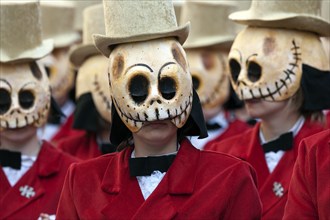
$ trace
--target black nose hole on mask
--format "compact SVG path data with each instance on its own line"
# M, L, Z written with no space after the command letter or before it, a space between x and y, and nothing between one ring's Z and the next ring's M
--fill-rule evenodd
M51 74L51 68L49 66L45 66L46 73L48 77L49 78Z
M0 91L0 115L2 115L6 113L10 108L11 104L11 98L10 93L6 90L1 88Z
M248 68L248 77L251 82L255 82L259 80L261 76L262 69L260 65L254 62L250 62Z
M148 95L149 86L149 82L147 78L145 76L141 75L135 75L131 80L129 84L129 92L132 99L138 104L139 104L143 103L146 99Z
M174 79L169 77L164 77L160 79L159 84L159 91L166 100L170 100L171 99L175 96L177 87L176 83Z
M199 90L198 89L200 86L200 81L198 77L194 76L192 76L193 87L195 90Z
M234 59L230 59L229 62L229 64L231 76L234 82L237 83L238 77L240 73L241 69L241 67L239 63Z
M33 93L31 91L27 90L23 90L19 92L19 102L20 106L24 109L28 109L32 107L34 103L35 99L35 97Z

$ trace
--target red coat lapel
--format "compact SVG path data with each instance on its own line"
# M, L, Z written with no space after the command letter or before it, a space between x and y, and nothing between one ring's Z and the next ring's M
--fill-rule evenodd
M177 212L175 207L172 202L171 196L180 195L190 195L193 191L196 178L195 171L197 168L198 163L195 163L199 158L199 154L191 154L192 151L199 151L191 146L188 140L184 140L181 144L181 146L177 156L167 173L163 179L152 194L145 201L144 199L137 181L135 177L129 177L129 168L128 161L132 151L132 147L123 151L111 160L105 173L102 183L102 188L104 192L110 194L110 205L106 205L101 212L109 219L148 219L153 218L157 219L161 218L170 219L174 217ZM118 210L126 210L122 212L118 212ZM113 176L118 176L118 178L113 178ZM158 210L166 210L166 212L160 211Z
M33 165L17 183L12 187L7 188L7 191L4 196L1 197L0 204L0 213L1 219L5 218L33 202L43 195L45 192L45 190L41 180L42 177L46 177L53 174L57 172L59 168L59 162L58 158L59 154L53 154L54 149L51 148L47 142L44 142L37 159ZM1 186L3 182L3 177L0 173L1 179Z

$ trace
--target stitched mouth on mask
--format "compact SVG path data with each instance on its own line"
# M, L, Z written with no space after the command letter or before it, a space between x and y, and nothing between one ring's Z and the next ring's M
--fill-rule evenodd
M111 111L111 99L107 97L101 89L101 86L98 80L98 76L96 75L95 75L93 84L94 86L94 88L96 92L101 99L105 105L107 110Z
M133 117L132 114L128 113L129 114L124 113L118 105L117 101L114 98L114 102L116 106L119 111L120 116L121 114L121 118L124 118L127 123L133 123L136 128L138 123L143 123L152 121L161 120L170 120L177 119L180 123L182 119L182 116L186 116L188 114L188 110L191 105L192 107L192 93L189 97L189 101L187 101L182 105L180 105L179 110L175 108L175 113L171 113L170 109L166 109L166 117L160 117L159 109L155 107L155 111L154 113L156 117L155 119L150 119L147 113L137 113L136 117Z
M5 119L0 119L0 122L1 128L9 129L13 129L25 127L25 126L35 124L35 123L38 124L40 123L40 120L45 118L47 114L44 114L48 111L49 107L49 104L47 104L43 109L36 113L29 114L24 116L12 117L14 118L7 120L9 119L3 118Z

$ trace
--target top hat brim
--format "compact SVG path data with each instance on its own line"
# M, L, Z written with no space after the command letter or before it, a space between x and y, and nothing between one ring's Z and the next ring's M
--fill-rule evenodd
M50 54L54 47L54 44L53 39L47 39L42 41L42 42L39 46L32 48L28 50L25 50L14 56L11 56L7 53L1 48L0 51L0 62L5 63L9 63L27 62L33 60L37 60L42 58L49 54Z
M220 47L224 46L227 47L232 44L235 38L235 36L232 36L228 35L226 36L221 36L207 37L201 38L191 41L189 41L189 39L184 43L183 47L186 49L190 49L204 47Z
M233 13L229 15L229 19L230 19L238 23L250 26L264 27L277 28L281 28L297 30L313 32L326 37L330 36L330 23L324 19L320 17L315 16L306 14L286 13L271 13L259 15L249 10L246 11L241 11Z
M100 53L97 49L94 44L83 44L75 47L68 53L70 54L69 57L70 61L75 67L79 68L84 62L88 57L98 54L100 54Z
M52 37L54 41L54 48L57 48L68 47L80 40L81 38L80 34L77 32L69 32L71 33L67 33L55 36Z
M184 44L188 36L190 28L190 24L189 22L183 26L176 28L164 31L164 32L149 33L134 35L123 37L111 37L103 35L98 34L94 34L93 36L94 42L97 48L104 56L109 57L110 54L113 47L112 46L120 44L127 43L143 41L151 40L161 38L172 37L176 37L181 44Z

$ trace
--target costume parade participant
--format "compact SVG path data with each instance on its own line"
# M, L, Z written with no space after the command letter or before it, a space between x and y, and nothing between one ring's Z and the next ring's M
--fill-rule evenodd
M207 136L201 108L197 94L193 89L185 53L182 46L189 33L189 24L177 27L172 1L108 1L104 0L106 35L94 35L94 40L97 47L110 60L108 69L110 92L114 106L110 139L113 144L121 143L122 152L109 154L72 166L67 175L57 213L57 219L76 219L80 218L93 219L176 219L185 218L208 219L259 219L261 214L261 207L255 183L254 171L248 164L233 157L215 152L201 151L192 146L184 136L199 135L201 138Z
M111 123L111 110L112 102L111 102L108 79L106 72L108 61L96 48L93 43L92 34L95 33L103 34L105 30L103 11L103 4L87 7L84 11L84 16L83 43L72 50L70 54L70 60L79 69L78 72L76 86L76 92L77 102L74 117L73 128L84 132L77 133L62 139L58 142L57 147L70 154L81 159L90 159L102 155L102 154L116 151L116 147L110 144L109 139Z
M38 1L21 2L9 1L4 2L0 1L0 7L1 23L0 42L0 125L0 219L37 219L41 213L55 214L65 175L70 164L76 160L56 149L46 141L41 142L37 136L37 127L43 126L47 119L51 104L50 86L44 66L38 60L50 53L53 48L52 40L41 40L40 9Z
M329 208L330 204L329 193L329 186L330 182L329 178L330 162L330 129L326 130L306 138L302 140L299 147L299 151L291 179L287 202L283 219L329 219Z
M45 65L50 82L52 95L64 114L65 117L50 117L47 124L43 128L39 129L39 136L43 139L54 142L62 138L63 134L58 134L63 124L68 120L72 121L72 115L75 108L74 102L70 99L69 94L72 89L73 89L75 80L75 71L69 60L69 54L68 54L70 47L80 40L80 35L74 28L75 4L72 2L60 0L55 2L42 0L41 4L42 26L44 38L52 38L54 41L54 51L40 61Z
M211 2L198 2L188 1L183 4L181 22L183 24L190 20L192 27L188 38L183 46L186 52L190 70L192 75L193 83L201 102L208 132L209 137L202 139L195 137L191 137L191 141L193 145L200 149L208 149L213 143L243 132L250 127L248 124L236 118L233 111L229 111L225 106L227 101L232 101L228 98L234 98L230 92L229 69L227 59L230 47L235 37L235 27L234 22L228 20L228 15L235 8L234 4Z
M304 138L323 130L323 126L312 120L314 116L322 115L321 110L330 106L328 95L330 82L329 63L326 58L319 36L327 34L330 27L329 23L321 18L317 14L320 8L320 1L252 1L251 8L247 11L237 12L230 15L230 19L249 25L238 34L232 46L229 57L232 84L237 94L245 103L248 111L252 117L261 119L253 128L246 132L213 145L212 150L228 153L249 162L255 169L258 176L259 192L263 206L263 214L262 219L279 219L283 218L284 208L287 200L289 185L295 160L297 156L299 143Z

